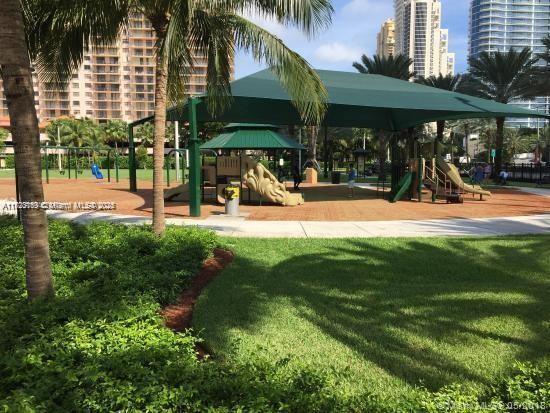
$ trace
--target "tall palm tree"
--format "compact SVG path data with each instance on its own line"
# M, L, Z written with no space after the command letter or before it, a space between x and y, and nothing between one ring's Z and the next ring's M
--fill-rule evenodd
M10 119L10 126L15 150L16 172L21 202L40 203L44 201L40 163L40 149L38 121L34 104L34 95L30 61L25 36L25 29L20 0L1 0L0 5L0 43L2 50L0 54L0 68ZM24 236L25 261L27 294L31 300L53 294L53 283L48 240L48 227L45 210L38 208L20 210Z
M437 76L433 75L427 78L421 77L417 79L417 83L436 88L454 92L460 88L462 77L461 75L453 75L449 74L445 76L441 74ZM436 142L434 145L434 155L437 155L438 151L438 145L442 143L446 124L445 120L437 121L437 135Z
M535 97L539 93L531 87L536 74L535 64L538 58L533 58L530 48L525 48L520 51L512 50L505 52L483 53L477 58L470 59L470 74L465 84L465 92L506 104L518 99ZM502 168L505 117L497 117L496 122L496 151L494 172L498 176Z
M148 19L156 36L155 105L154 175L153 180L153 229L156 234L164 233L164 222L163 172L166 113L167 102L181 96L196 55L207 55L207 103L211 113L217 113L230 103L230 80L231 68L235 47L249 52L256 60L266 64L280 79L303 118L312 123L319 122L325 109L327 95L320 79L303 58L285 46L281 40L244 17L243 13L252 12L286 25L295 27L310 35L329 24L333 10L329 0L304 0L300 1L276 0L97 0L93 1L83 0L24 0L29 6L29 41L37 47L37 60L44 74L61 74L60 80L66 81L82 61L85 50L91 46L113 43L133 12L141 13Z
M408 81L415 76L415 72L411 72L410 69L413 63L413 60L403 55L399 55L395 56L391 55L388 57L375 55L371 58L363 54L361 58L361 63L357 62L353 62L353 67L359 72L365 74L374 74L381 75ZM378 149L379 171L379 175L385 176L385 166L387 153L388 137L386 133L382 130L378 130Z

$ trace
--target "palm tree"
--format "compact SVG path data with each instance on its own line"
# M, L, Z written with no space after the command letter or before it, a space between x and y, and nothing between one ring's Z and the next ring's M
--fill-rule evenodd
M461 75L450 75L443 76L441 73L438 77L433 75L427 78L421 77L417 79L417 83L436 88L454 92L460 88L462 77ZM437 121L437 135L436 142L434 145L434 155L438 155L438 145L443 142L443 136L445 129L446 120Z
M78 147L84 146L89 138L91 132L94 127L95 126L91 120L87 119L68 119L61 125L60 130L60 134L62 142L71 146Z
M357 62L353 62L353 67L359 72L365 74L376 74L395 78L403 80L409 80L415 76L415 72L411 72L410 69L413 63L413 60L403 55L399 55L395 56L391 55L389 57L376 55L371 58L363 54L361 57L361 63Z
M96 123L92 123L89 127L88 132L86 136L86 142L85 140L86 145L92 148L92 157L95 163L97 160L97 154L100 150L105 149L105 131L100 125Z
M507 52L482 53L479 57L470 59L470 74L465 85L465 92L506 104L518 99L535 97L539 93L531 87L536 74L535 64L538 60L532 57L530 48L525 48L520 51L511 50ZM502 168L505 117L497 117L496 122L496 151L494 172L497 177Z
M288 26L294 26L311 36L329 23L333 10L329 0L303 0L299 2L284 0L165 0L161 1L139 0L120 0L115 2L108 0L83 1L41 0L24 0L29 6L29 41L36 46L37 58L42 74L56 74L60 80L66 81L82 61L84 52L91 46L113 43L133 12L142 13L148 20L157 39L156 50L154 129L153 229L156 234L163 234L165 223L164 216L163 173L166 113L167 102L182 95L185 83L196 55L207 55L207 105L212 114L218 113L230 103L230 86L231 64L236 47L248 51L256 60L266 64L278 76L304 119L312 123L319 122L325 110L327 94L320 79L303 58L285 46L280 39L243 17L243 12L254 12Z
M375 55L371 58L362 54L361 63L355 61L352 66L361 73L366 74L372 74L381 75L408 81L415 76L415 72L411 72L410 69L413 63L413 60L403 55L399 55L395 56L391 55L388 57ZM385 167L387 152L388 138L386 134L383 130L378 130L378 138L379 142L378 146L379 176L385 176Z
M40 163L40 149L38 121L34 104L34 95L30 60L25 35L25 29L20 0L3 0L0 4L0 42L2 49L0 56L0 71L9 113L11 130L15 153L17 182L22 202L40 203L44 201ZM48 226L45 210L38 208L33 209L21 209L21 216L24 238L27 297L32 300L53 294L53 283L48 240Z
M126 142L128 138L128 126L126 122L122 120L112 119L101 125L105 135L105 142L110 143L114 143L115 147L115 150L118 149L118 143Z
M144 147L151 146L154 142L154 134L155 130L153 124L149 122L143 124L138 127L136 133L136 137L141 143Z

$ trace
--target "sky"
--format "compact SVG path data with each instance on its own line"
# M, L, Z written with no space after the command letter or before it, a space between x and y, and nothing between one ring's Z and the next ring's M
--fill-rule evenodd
M376 36L383 22L394 15L393 8L393 0L333 0L332 4L335 10L330 27L322 32L316 35L314 39L309 39L298 30L282 26L273 21L267 21L254 16L247 16L253 21L282 39L288 47L301 54L314 68L334 70L353 71L352 62L358 60L362 54L372 55L376 53ZM456 53L456 73L465 71L467 64L468 30L468 20L469 0L442 0L442 28L448 28L450 40L449 51ZM246 53L239 51L235 58L235 78L241 78L266 67L257 63Z

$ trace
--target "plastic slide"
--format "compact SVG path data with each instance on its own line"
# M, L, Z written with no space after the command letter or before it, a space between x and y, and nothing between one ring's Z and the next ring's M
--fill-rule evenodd
M181 184L173 188L165 189L164 194L164 201L187 201L189 197L189 187L188 183L184 183L186 184Z
M446 174L451 181L453 185L465 192L480 195L491 196L491 192L485 190L479 186L475 186L467 184L463 181L458 170L455 165L446 161L443 157L439 156L436 159L438 168Z
M303 204L304 200L302 194L289 193L284 184L278 181L274 175L260 163L256 162L248 156L243 156L242 160L242 164L245 169L243 180L247 187L258 194L261 198L273 203L279 204L285 206L293 206Z
M407 172L405 176L402 177L397 186L397 190L394 196L390 198L390 202L394 203L400 200L402 197L408 190L413 180L413 173L411 172Z
M94 177L95 175L96 179L103 179L103 175L98 165L94 163L91 167L91 171Z

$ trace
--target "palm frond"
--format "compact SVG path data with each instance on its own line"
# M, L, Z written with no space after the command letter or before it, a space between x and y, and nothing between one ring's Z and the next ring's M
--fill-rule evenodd
M130 8L130 0L73 0L69 1L59 0L24 0L23 3L28 35L28 40L39 75L47 82L64 84L81 64L85 52L91 47L111 44L115 41L121 30L126 24Z

